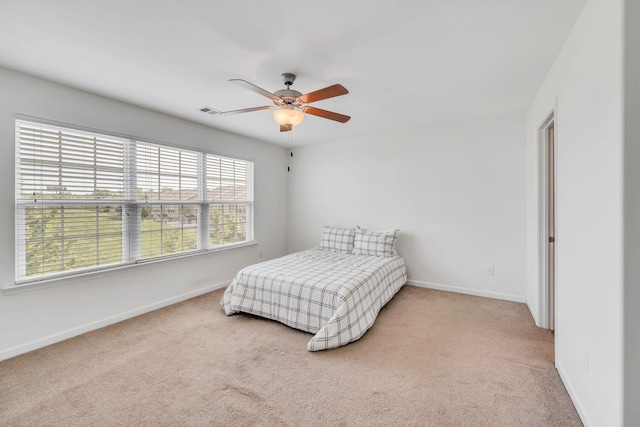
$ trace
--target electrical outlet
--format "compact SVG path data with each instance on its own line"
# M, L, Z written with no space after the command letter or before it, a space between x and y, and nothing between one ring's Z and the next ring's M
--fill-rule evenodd
M261 250L259 253L259 257L260 259L263 258L263 253Z
M486 270L486 274L489 275L494 275L495 273L494 266L492 265L487 265Z

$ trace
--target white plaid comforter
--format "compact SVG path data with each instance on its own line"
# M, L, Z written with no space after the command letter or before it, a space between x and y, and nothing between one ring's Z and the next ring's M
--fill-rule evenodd
M244 312L279 321L291 327L315 334L306 346L309 351L315 351L338 347L357 340L372 326L380 310L406 282L407 276L404 260L398 256L387 258L370 256L350 255L342 253L316 249L311 249L247 267L238 273L223 295L221 305L227 315Z

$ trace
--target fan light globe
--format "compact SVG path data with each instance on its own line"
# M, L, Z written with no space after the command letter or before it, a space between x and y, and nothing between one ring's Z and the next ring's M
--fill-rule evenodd
M287 125L296 126L300 124L304 119L304 113L300 111L295 109L292 105L284 105L280 108L274 110L273 115L276 122L281 125Z

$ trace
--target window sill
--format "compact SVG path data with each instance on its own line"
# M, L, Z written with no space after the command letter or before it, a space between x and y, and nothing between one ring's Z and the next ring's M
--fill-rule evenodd
M124 270L150 264L170 262L186 258L198 256L218 254L237 249L258 245L259 242L255 241L232 244L217 248L204 251L165 257L154 258L96 271L84 272L80 272L76 274L71 274L53 278L46 278L37 281L19 284L15 284L1 289L4 295L10 295L70 284L77 283L88 278L95 278L108 276Z

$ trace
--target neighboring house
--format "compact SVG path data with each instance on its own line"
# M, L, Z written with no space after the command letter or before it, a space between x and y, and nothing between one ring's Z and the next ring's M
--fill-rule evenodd
M176 222L185 221L188 225L197 222L198 207L194 205L184 204L180 203L198 201L197 190L193 189L178 190L168 189L164 189L159 193L147 193L149 200L155 201L167 202L161 205L152 204L150 214L153 220L158 221ZM207 199L216 202L225 202L242 201L246 200L246 187L223 186L217 187L207 192ZM243 217L246 213L246 205L232 205L225 213Z

